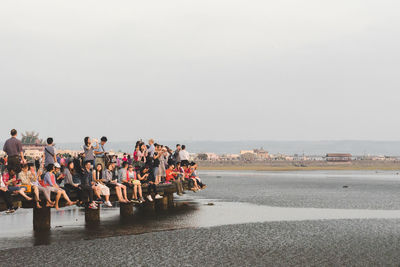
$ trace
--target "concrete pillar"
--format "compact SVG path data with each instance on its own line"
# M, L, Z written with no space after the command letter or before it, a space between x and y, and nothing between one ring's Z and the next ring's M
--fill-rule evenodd
M169 208L173 208L174 206L174 197L173 193L171 193L167 195L168 201L168 206Z
M100 221L100 207L99 205L98 209L91 209L87 207L85 210L85 222L90 224L91 223L99 223Z
M146 200L143 205L139 206L142 208L146 210L147 211L154 211L155 209L155 201L153 201L151 202L147 200L147 197Z
M119 203L120 207L120 216L123 217L129 217L133 215L133 203L129 203L131 202L127 203Z
M163 210L168 209L168 196L167 198L164 194L164 197L161 199L155 200L156 204L155 204L157 209L159 209Z
M33 209L33 225L34 231L46 231L50 230L51 224L51 215L50 208L44 206L40 209L39 209L35 207Z

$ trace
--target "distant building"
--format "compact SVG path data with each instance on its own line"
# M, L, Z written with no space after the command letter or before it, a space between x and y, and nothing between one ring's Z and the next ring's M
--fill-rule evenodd
M326 161L331 162L351 162L352 158L352 156L351 154L339 153L329 153L327 154L326 155Z
M240 156L242 159L249 160L264 160L269 159L269 153L262 148L258 149L248 150L241 150L240 152Z
M22 138L21 140L24 152L25 151L33 151L37 150L40 151L44 151L44 149L46 145L42 139L39 139L39 133L35 133L33 130L32 132L28 132L22 133Z

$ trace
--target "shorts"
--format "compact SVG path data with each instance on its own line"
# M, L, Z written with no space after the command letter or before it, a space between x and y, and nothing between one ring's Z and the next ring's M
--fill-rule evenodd
M138 180L133 180L132 183L134 185L141 185L141 182Z
M106 196L106 195L110 195L110 190L106 185L100 184L95 185L101 189L101 195Z
M12 186L8 186L8 191L12 192L10 193L17 191L18 191L23 188L28 189L26 187Z

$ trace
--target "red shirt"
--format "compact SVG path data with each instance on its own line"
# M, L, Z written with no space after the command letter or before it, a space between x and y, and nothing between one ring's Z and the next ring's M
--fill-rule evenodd
M166 171L166 181L170 182L168 181L175 179L175 175L176 176L173 172L175 171L168 169Z
M187 168L185 171L185 178L187 178L187 180L190 176L192 171L191 168Z
M16 175L14 175L11 179L9 173L5 173L3 176L3 182L5 183L14 178L16 178ZM16 180L15 184L11 184L10 186L14 186L22 182L21 181L20 179L16 179Z

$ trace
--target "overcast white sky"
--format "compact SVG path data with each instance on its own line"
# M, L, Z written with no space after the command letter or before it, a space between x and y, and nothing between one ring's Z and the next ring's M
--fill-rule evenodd
M332 1L310 0L283 0L279 1L259 0L228 0L84 1L1 0L0 5L0 88L2 104L0 142L8 137L10 128L39 131L42 137L54 136L57 142L81 142L83 137L106 135L114 141L135 140L140 137L152 137L165 140L309 140L351 139L400 140L400 126L398 119L400 88L400 1L338 0Z

